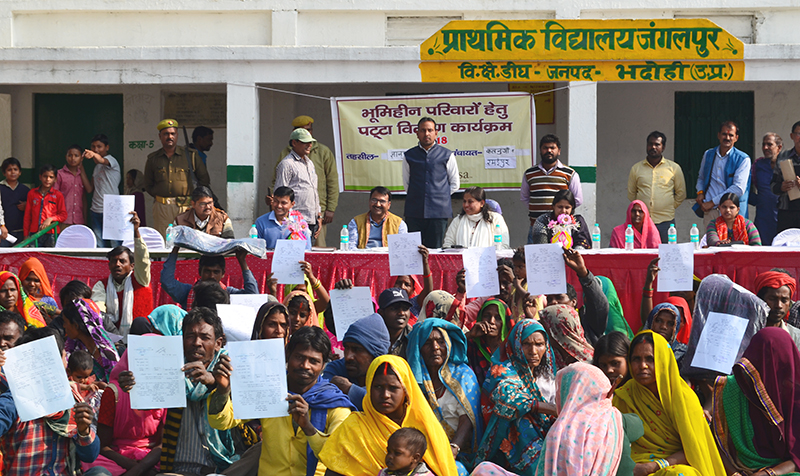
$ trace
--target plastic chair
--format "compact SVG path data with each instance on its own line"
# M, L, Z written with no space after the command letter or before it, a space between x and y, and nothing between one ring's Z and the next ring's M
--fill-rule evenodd
M140 227L139 232L149 251L160 250L164 250L166 247L164 239L160 233L156 229L149 227ZM133 240L127 240L122 244L132 250L133 248Z
M789 228L776 235L772 242L772 246L780 246L795 247L800 246L800 229L796 228Z
M92 229L84 225L72 225L65 229L58 237L54 248L97 248L97 242L96 237Z

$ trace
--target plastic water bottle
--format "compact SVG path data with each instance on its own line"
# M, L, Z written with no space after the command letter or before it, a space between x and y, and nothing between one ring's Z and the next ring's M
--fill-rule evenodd
M592 249L601 249L601 230L598 224L596 222L592 230Z
M500 249L502 248L502 235L499 223L495 225L494 238L494 244L495 248L499 250Z
M166 248L171 250L174 246L174 239L173 224L169 224L166 230L165 237Z
M347 225L343 225L342 229L340 233L340 250L343 251L348 251L349 249L349 233L347 227Z
M630 223L625 230L625 251L632 251L634 248L634 231Z
M696 250L700 249L699 236L699 230L696 224L692 224L692 226L690 230L690 242L694 244L694 249Z
M677 231L674 224L675 223L671 224L668 230L668 244L676 244L677 242Z
M249 232L249 238L254 239L258 238L258 231L255 224L253 224L250 229Z

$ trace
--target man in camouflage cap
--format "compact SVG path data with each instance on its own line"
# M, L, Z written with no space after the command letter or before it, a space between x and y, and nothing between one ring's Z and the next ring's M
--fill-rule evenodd
M169 224L174 222L176 217L187 210L191 204L191 192L197 186L210 186L210 178L203 160L199 160L197 155L177 145L178 123L175 119L163 119L157 126L162 148L148 155L144 175L146 191L154 197L153 216L155 227L162 235L166 235L166 229Z

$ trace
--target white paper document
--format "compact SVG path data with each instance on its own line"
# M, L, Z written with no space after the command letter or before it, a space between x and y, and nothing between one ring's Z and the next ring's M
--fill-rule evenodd
M136 382L130 393L131 409L186 408L185 374L181 370L184 364L183 340L182 336L139 336L130 334L128 338L128 351L129 369L133 374Z
M75 404L59 350L54 335L43 339L36 340L10 349L5 352L6 363L3 367L19 418L24 422L72 408Z
M421 232L414 232L403 234L393 234L387 236L389 252L390 276L415 275L419 275L423 274L423 265L422 256L419 252L419 245L421 245Z
M230 303L233 305L240 305L250 307L254 309L257 312L263 304L265 304L269 299L270 294L230 294Z
M567 282L565 264L563 256L564 250L560 243L550 243L546 244L538 244L526 245L524 249L525 255L528 292L532 295L566 294L567 290Z
M271 271L279 284L303 284L305 277L299 262L304 260L306 242L302 240L282 240L277 240L275 250L272 256L272 262Z
M657 292L686 291L693 291L694 243L682 243L680 244L659 244L659 261L658 265L660 269L657 279Z
M104 240L113 240L124 241L133 240L133 223L130 221L132 217L131 213L135 207L135 196L131 195L105 195L103 201L103 230L102 235Z
M224 331L228 341L248 341L250 340L257 313L252 307L242 305L230 304L217 304L217 313L222 322Z
M698 342L692 362L692 366L716 371L726 375L730 374L735 363L740 346L748 325L749 320L733 315L715 312L710 312Z
M334 289L329 292L334 318L337 339L341 341L352 323L375 312L372 300L370 287L354 287L350 289Z
M465 277L466 293L468 298L475 298L499 295L499 282L497 270L497 264L496 249L493 247L470 248L464 249L462 253L463 265L465 269Z
M286 399L288 395L284 343L283 339L265 339L245 342L231 342L226 345L233 369L231 377L232 404L235 418L241 419L274 418L288 416L288 403ZM275 435L263 435L269 437Z

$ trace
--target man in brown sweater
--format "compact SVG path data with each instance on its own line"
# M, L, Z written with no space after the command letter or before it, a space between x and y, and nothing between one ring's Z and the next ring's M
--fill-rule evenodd
M177 216L174 224L188 227L199 230L208 234L228 239L234 239L234 234L231 221L227 214L223 211L214 207L214 201L212 191L207 187L203 186L199 186L192 191L191 200L191 207L186 211Z

